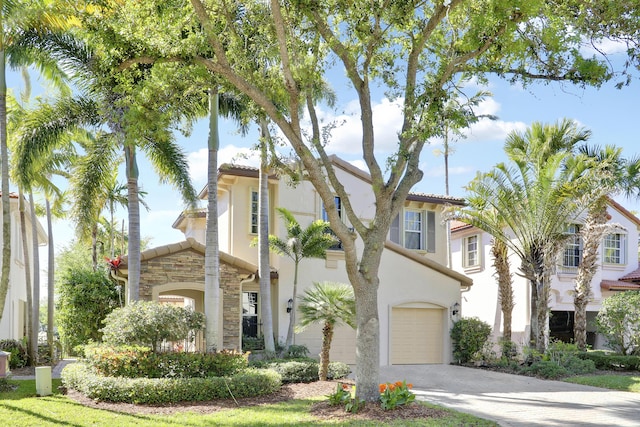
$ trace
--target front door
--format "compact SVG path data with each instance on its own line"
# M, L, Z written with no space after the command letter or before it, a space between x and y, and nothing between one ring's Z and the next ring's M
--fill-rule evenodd
M243 336L248 337L256 338L259 336L258 309L258 292L243 292L242 307L242 314L243 312L242 323L243 327L242 332Z

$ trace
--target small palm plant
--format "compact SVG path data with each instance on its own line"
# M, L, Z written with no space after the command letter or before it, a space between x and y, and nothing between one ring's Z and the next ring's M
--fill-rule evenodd
M297 327L298 332L315 323L323 323L323 335L320 359L319 380L327 381L330 348L335 326L345 323L355 329L355 302L353 290L350 285L331 282L322 282L314 283L314 287L307 289L300 298L299 310L301 315L300 322Z
M296 313L297 287L299 263L305 258L318 258L322 259L326 258L326 251L331 247L336 244L336 239L330 232L329 222L321 220L317 220L311 223L307 228L303 228L292 213L283 207L277 208L284 221L287 231L287 235L286 240L273 235L269 235L269 247L271 251L279 255L290 257L294 262L294 276L292 300L293 304L290 314L290 320L286 342L286 350L293 344L294 326L296 323Z

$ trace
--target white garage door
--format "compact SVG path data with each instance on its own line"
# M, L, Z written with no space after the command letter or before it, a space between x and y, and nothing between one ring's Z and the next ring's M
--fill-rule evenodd
M391 330L391 364L434 364L443 363L443 309L396 307L392 309Z

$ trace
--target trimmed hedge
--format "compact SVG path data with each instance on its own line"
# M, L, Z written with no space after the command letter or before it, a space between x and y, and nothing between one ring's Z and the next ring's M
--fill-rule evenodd
M182 378L171 379L163 378L127 378L107 377L96 374L90 367L83 363L74 363L65 367L61 374L63 385L76 390L90 398L101 401L120 402L139 404L153 404L174 403L184 401L206 401L216 399L251 397L273 393L281 387L281 376L272 370L264 370L248 369L229 377L191 378Z
M185 352L169 353L153 353L150 348L139 346L119 346L94 345L85 347L86 362L101 375L115 377L138 378L198 378L230 376L246 368L248 364L247 355L239 352L225 350L214 353L189 353Z
M283 383L305 383L314 382L319 380L319 363L313 359L305 359L291 360L283 359L285 360L269 361L262 366L277 372L281 375ZM328 375L328 379L340 379L346 377L351 371L348 365L341 362L329 362Z
M617 370L636 371L640 371L640 356L628 356L613 354L609 354L599 351L593 352L584 352L576 354L578 357L585 360L590 360L594 362L596 369L605 370Z

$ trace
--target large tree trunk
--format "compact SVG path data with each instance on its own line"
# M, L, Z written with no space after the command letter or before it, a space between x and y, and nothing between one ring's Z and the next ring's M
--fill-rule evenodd
M269 256L269 243L268 239L269 231L268 227L269 217L268 171L267 144L270 137L268 127L266 120L262 119L260 122L261 136L261 160L259 180L259 219L258 240L259 262L259 275L261 300L260 304L264 343L266 352L275 352L275 347L273 325L273 319L271 305L271 284Z
M6 98L7 93L6 78L6 55L4 47L4 21L0 26L0 137L1 194L2 208L2 268L0 276L0 321L3 315L7 296L10 284L11 250L11 229L10 206L9 175L9 169L7 139L7 133L6 129L7 123ZM2 17L2 11L0 11L0 20Z
M25 211L25 203L22 191L20 189L19 194L19 209L20 227L23 255L23 260L25 275L25 281L27 305L27 333L28 353L31 365L37 364L37 331L34 330L34 325L32 313L33 311L33 294L31 278L31 271L29 258Z
M360 260L357 259L356 246L351 242L345 246L345 255L347 272L354 291L356 306L356 396L368 402L379 402L380 339L380 325L378 311L379 267L384 246L379 245L380 238L373 233L365 239L363 252Z
M139 174L136 161L135 147L126 144L125 149L125 153L127 173L128 201L129 232L127 265L128 271L128 302L138 301L140 297L139 291L140 277L140 219L138 191L138 176Z
M320 354L320 358L319 381L327 381L328 369L330 358L330 352L331 344L334 333L334 324L330 322L325 322L323 329L323 334L321 350Z
M583 245L583 252L577 272L574 291L574 341L580 350L586 350L587 326L587 307L591 294L591 282L597 270L597 260L601 239L608 229L605 225L607 221L606 198L601 198L589 211L584 224L581 234Z
M39 247L37 221L35 209L35 205L32 192L30 190L29 194L29 198L32 237L33 251L32 257L33 259L33 297L32 320L32 325L34 329L33 335L33 339L35 342L35 351L38 356L38 346L40 326L40 275L39 252Z
M49 198L45 198L45 204L47 220L48 246L48 257L47 302L47 340L49 348L51 361L55 360L54 337L54 290L55 266L54 245L52 223L52 216Z
M495 274L498 284L498 296L500 301L501 309L503 316L503 332L502 339L506 341L511 341L512 335L512 313L514 306L513 282L508 255L508 249L506 245L503 241L494 239L491 251L493 258L493 265L495 269Z
M206 219L205 254L205 299L204 304L206 320L205 333L206 348L209 353L215 351L221 346L218 335L220 290L219 275L219 249L217 195L218 190L217 183L217 155L219 146L218 123L218 91L211 89L209 93L209 110L210 108L208 147L208 181L207 185L208 195L207 215Z

